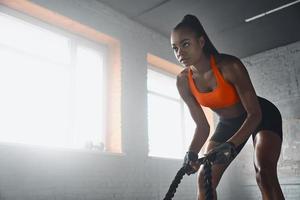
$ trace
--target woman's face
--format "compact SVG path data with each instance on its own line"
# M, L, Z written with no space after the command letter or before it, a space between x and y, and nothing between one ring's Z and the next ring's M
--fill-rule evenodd
M195 33L188 29L180 28L182 29L175 30L172 32L171 37L171 45L175 55L177 59L182 65L187 67L196 64L199 60L200 59L203 52L204 41L203 37L197 38Z

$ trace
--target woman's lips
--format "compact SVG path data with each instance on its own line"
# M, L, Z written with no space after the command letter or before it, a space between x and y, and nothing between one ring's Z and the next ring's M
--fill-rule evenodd
M188 60L188 58L181 58L180 61L182 63L186 63Z

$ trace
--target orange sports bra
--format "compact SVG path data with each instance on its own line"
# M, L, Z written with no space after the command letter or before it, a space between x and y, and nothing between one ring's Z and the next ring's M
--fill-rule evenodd
M211 54L210 60L210 64L212 68L214 75L216 78L217 86L213 91L209 92L201 92L197 89L192 76L192 72L191 68L189 68L188 77L189 86L192 93L195 98L200 105L211 108L223 108L228 107L235 104L240 101L240 99L238 95L236 90L233 85L225 81L225 80L222 76L216 65L214 57Z

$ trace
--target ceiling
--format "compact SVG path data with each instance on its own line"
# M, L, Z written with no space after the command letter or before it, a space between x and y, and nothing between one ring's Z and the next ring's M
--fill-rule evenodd
M201 22L211 40L219 51L224 53L231 54L242 58L264 51L295 42L300 40L300 2L293 5L272 13L256 20L246 23L245 19L249 18L284 5L296 1L294 0L254 0L250 1L246 0L232 0L228 1L220 0L97 0L125 15L129 18L169 38L171 30L186 14L192 14L197 16Z

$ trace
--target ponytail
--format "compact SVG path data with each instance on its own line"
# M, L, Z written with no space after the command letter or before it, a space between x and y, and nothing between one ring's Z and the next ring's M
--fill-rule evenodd
M188 14L189 15L185 15L181 22L175 26L174 31L183 28L187 28L191 30L195 33L197 38L203 36L205 41L205 46L204 44L203 50L204 52L207 56L212 54L214 55L219 53L215 47L210 40L205 31L202 25L196 16Z

